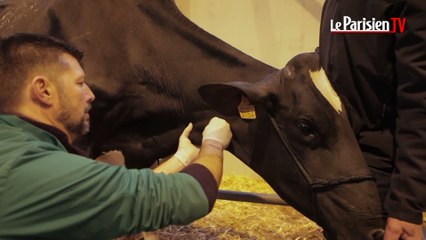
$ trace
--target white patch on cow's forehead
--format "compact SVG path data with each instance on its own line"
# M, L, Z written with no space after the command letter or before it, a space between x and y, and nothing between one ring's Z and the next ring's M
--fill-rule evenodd
M327 100L339 114L342 112L342 104L337 94L332 87L330 82L325 73L323 69L322 68L318 71L314 71L314 72L310 71L310 74L313 82L316 87Z

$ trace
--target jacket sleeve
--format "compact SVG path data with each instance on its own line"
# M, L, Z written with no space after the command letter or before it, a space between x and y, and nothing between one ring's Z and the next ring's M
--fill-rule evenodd
M396 43L395 47L397 87L397 108L396 137L397 148L395 165L395 169L391 179L391 186L390 191L385 202L385 206L389 212L389 215L403 220L421 224L422 220L422 211L424 211L426 206L426 20L426 2L423 0L407 0L402 17L406 17L406 22L405 31L396 35Z
M45 239L94 239L106 239L147 230L157 229L172 224L187 224L207 214L209 210L209 203L206 195L200 183L193 177L186 173L179 173L166 175L153 173L150 169L135 170L99 163L89 159L59 151L42 151L28 154L14 162L9 171L3 191L4 195L0 199L0 236L32 236Z

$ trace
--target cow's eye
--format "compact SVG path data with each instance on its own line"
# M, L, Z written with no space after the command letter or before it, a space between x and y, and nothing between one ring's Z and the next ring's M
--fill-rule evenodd
M297 126L299 130L300 130L302 134L306 136L310 136L314 134L314 130L313 125L310 120L306 119L302 118L304 119L299 119L297 122Z

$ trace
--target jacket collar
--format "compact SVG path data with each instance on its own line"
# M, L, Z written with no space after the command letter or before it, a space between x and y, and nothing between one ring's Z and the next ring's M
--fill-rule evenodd
M7 125L23 129L30 132L38 138L43 141L47 141L59 146L70 153L79 155L86 156L84 151L68 143L68 139L65 133L57 128L43 123L38 122L23 116L10 115L4 114L0 114L0 122L6 123Z

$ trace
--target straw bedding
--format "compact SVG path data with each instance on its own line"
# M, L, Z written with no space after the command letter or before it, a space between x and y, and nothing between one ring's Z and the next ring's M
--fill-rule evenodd
M321 228L289 206L283 206L242 202L222 200L218 200L215 205L211 213L205 217L185 226L170 226L154 232L140 234L125 238L120 238L120 240L214 240L299 240L325 240ZM274 193L270 186L262 180L245 176L235 175L224 175L220 189L227 190L242 191L262 193ZM424 213L424 226L426 226L426 213Z
M218 200L215 205L211 213L205 217L185 226L170 226L160 230L148 234L144 239L179 240L212 240L216 239L227 240L237 240L244 239L253 240L258 239L279 240L320 240L324 239L320 227L299 213L291 207L285 206L242 202L222 200ZM257 179L245 176L231 175L224 175L220 188L226 190L244 191L262 193L274 193L272 189L261 179ZM143 239L143 235L141 234L126 239L138 240Z

